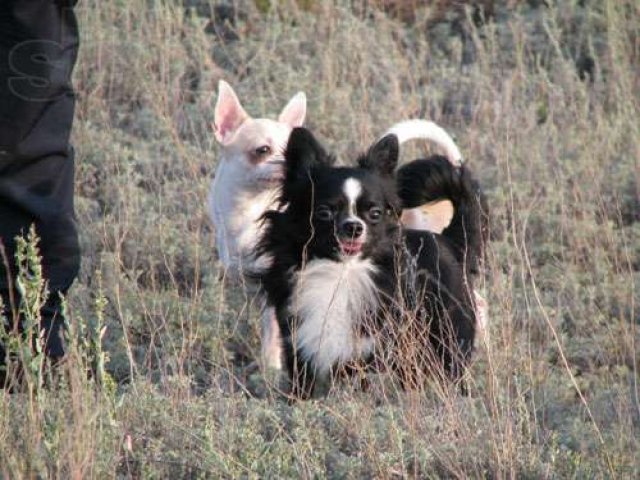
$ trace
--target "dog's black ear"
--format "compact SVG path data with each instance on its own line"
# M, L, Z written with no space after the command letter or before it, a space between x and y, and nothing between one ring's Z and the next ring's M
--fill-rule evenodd
M310 131L302 127L298 127L293 129L288 141L285 152L286 170L286 177L288 182L305 176L310 169L317 166L328 166L332 163L331 159L327 153Z
M381 174L391 176L395 169L398 161L399 153L399 143L396 134L388 134L371 146L366 155L359 160L360 167L376 170Z

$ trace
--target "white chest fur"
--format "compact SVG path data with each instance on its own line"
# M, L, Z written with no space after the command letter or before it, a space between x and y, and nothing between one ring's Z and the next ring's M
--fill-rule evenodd
M346 362L366 355L373 351L373 339L360 335L360 328L374 312L378 303L378 297L373 279L376 269L369 260L355 258L340 262L325 260L312 260L296 275L293 294L289 306L290 313L297 317L296 327L292 332L292 339L297 350L306 361L311 361L319 374L326 374L333 365L339 362Z
M216 243L221 263L233 274L238 274L246 270L251 270L265 266L266 258L261 258L256 261L253 256L255 247L260 236L262 224L259 220L262 214L267 210L274 207L278 191L277 187L269 188L258 191L254 189L247 189L245 185L239 181L236 172L221 168L213 182L208 201L210 214L216 230Z

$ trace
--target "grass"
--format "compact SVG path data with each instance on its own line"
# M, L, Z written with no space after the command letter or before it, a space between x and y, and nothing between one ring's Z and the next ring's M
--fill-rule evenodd
M635 1L495 2L493 15L481 23L471 10L445 8L442 2L412 7L413 15L393 15L364 2L238 2L237 14L225 20L208 16L216 2L186 2L199 7L185 8L180 1L81 2L77 10L82 33L82 48L75 74L78 102L73 140L78 160L76 205L83 249L83 270L68 299L68 320L74 336L58 388L39 389L42 357L31 358L33 387L23 393L0 393L0 476L7 478L633 478L640 476L640 394L638 376L640 248L640 122L640 11ZM432 119L451 131L487 191L493 216L489 258L480 283L490 305L490 339L479 347L470 374L470 396L461 397L429 387L414 393L397 392L381 374L366 393L343 384L324 399L289 406L263 376L244 367L259 353L258 318L252 296L222 283L204 202L218 154L210 127L218 78L231 82L249 113L272 117L296 91L305 90L309 100L308 125L347 163L393 122L416 116ZM405 149L408 156L425 150L422 145Z

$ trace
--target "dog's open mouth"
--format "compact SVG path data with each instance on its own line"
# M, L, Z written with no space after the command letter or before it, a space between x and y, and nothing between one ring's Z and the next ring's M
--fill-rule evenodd
M340 248L342 254L346 256L354 256L360 253L362 250L364 242L360 240L353 240L350 239L346 240L340 240L338 241Z
M283 177L269 177L265 178L260 178L259 182L265 185L270 186L278 185L282 183Z
M284 161L276 160L272 160L265 162L260 181L267 184L277 184L282 183L285 177Z
M269 173L262 176L258 179L261 183L270 185L281 184L285 177L284 171L277 170Z
M264 175L257 180L259 181L266 184L281 184L284 179L284 172L276 171L278 172L273 172L267 175Z

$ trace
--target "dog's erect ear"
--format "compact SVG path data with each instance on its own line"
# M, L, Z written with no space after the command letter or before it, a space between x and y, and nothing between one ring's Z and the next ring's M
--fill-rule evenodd
M324 149L307 128L298 127L293 129L288 141L285 152L286 170L286 180L290 181L303 178L312 167L324 165L327 166L331 164L331 160Z
M283 109L278 118L279 121L288 125L292 128L299 127L303 125L306 115L306 95L302 92L298 92L287 104Z
M214 112L214 131L216 139L223 145L227 144L234 133L249 116L242 107L234 91L228 83L221 79L219 82L218 96Z
M382 138L370 147L366 155L360 159L359 163L361 167L375 170L381 174L391 176L397 165L399 154L399 143L396 134L389 134Z

